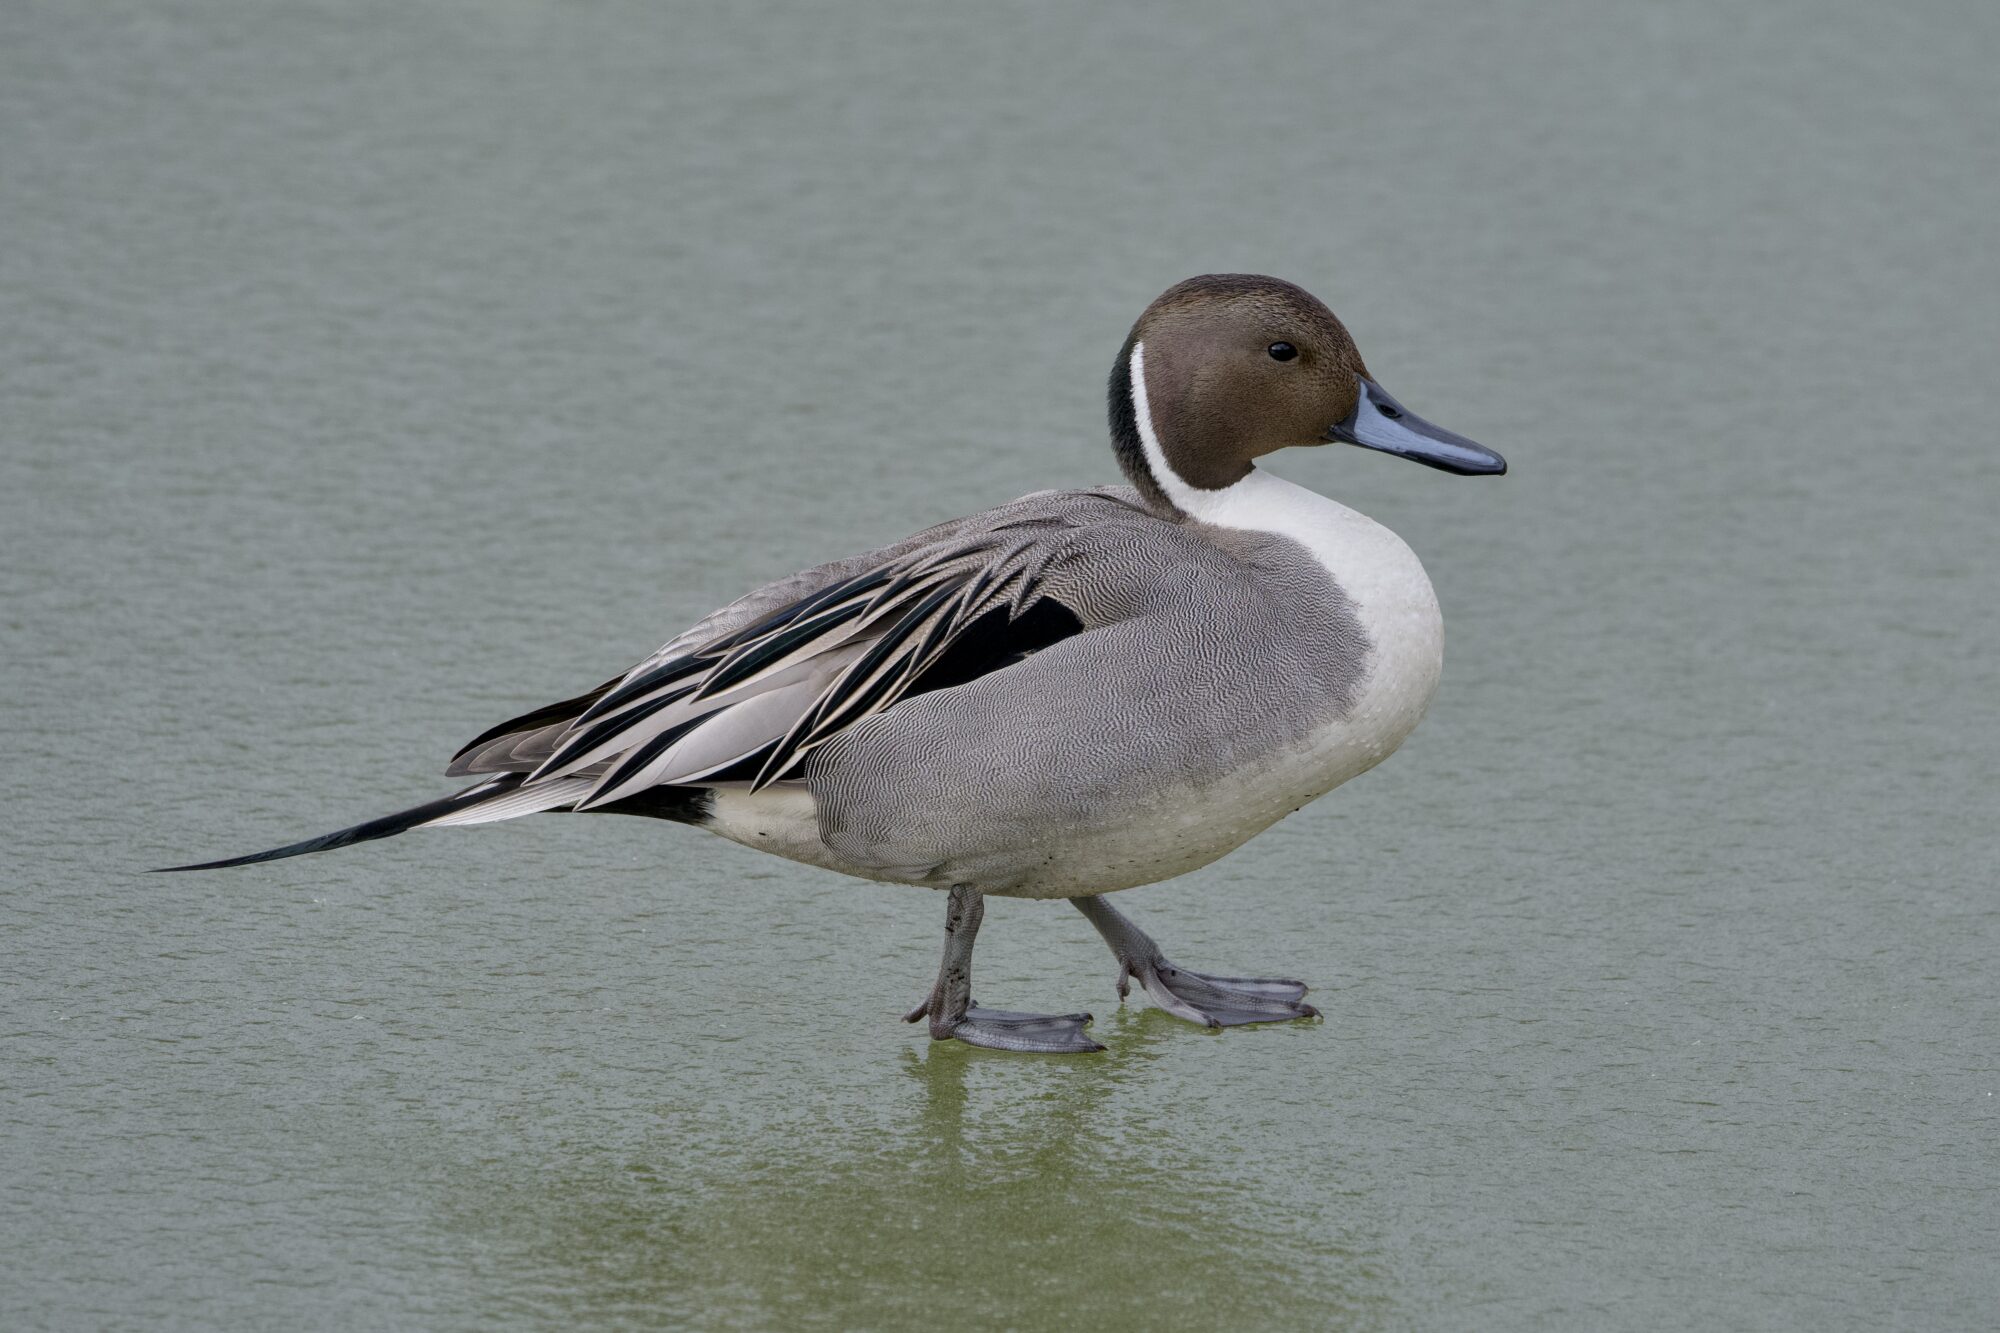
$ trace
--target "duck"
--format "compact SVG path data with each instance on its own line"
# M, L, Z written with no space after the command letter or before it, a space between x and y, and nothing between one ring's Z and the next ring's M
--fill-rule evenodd
M593 689L491 726L455 753L446 775L477 780L445 798L269 851L165 869L212 870L331 850L419 829L481 825L544 812L619 813L688 824L759 851L863 880L930 888L945 895L944 956L927 996L904 1016L936 1039L1007 1051L1061 1054L1097 1052L1088 1013L1038 1014L974 1003L971 960L988 895L1070 902L1111 948L1121 1003L1134 981L1168 1015L1210 1028L1319 1018L1300 980L1208 974L1171 963L1155 940L1107 899L1205 866L1391 755L1421 720L1438 686L1443 657L1441 609L1419 557L1382 523L1257 466L1277 450L1347 444L1461 475L1504 475L1500 454L1411 413L1374 378L1341 320L1304 288L1261 274L1208 274L1173 284L1140 313L1116 359L1108 383L1109 440L1126 484L1037 492L860 555L817 565L748 592Z

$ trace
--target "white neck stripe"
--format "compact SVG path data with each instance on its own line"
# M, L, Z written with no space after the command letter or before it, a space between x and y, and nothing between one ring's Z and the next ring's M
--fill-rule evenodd
M1187 482L1171 467L1151 418L1145 375L1143 342L1135 342L1130 357L1130 391L1136 424L1146 461L1155 481L1172 504L1191 517L1204 522L1221 521L1209 515L1217 508L1215 501L1230 488L1219 491L1198 489Z
M1331 570L1339 563L1342 542L1357 523L1372 529L1375 525L1338 503L1253 466L1246 476L1226 487L1211 490L1194 487L1171 468L1151 417L1145 379L1143 343L1134 343L1130 359L1131 396L1136 425L1148 467L1167 500L1195 521L1217 526L1276 533L1300 542Z

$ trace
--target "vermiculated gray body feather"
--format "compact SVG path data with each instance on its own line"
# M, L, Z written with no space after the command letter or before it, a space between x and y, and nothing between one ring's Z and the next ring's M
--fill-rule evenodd
M1413 415L1371 377L1345 327L1304 289L1262 275L1205 275L1169 288L1135 322L1106 386L1112 445L1132 487L1043 492L772 583L713 613L623 675L492 728L460 750L447 771L483 780L446 799L269 851L181 870L269 861L391 836L415 827L486 823L546 811L625 813L686 822L763 851L865 878L946 889L946 944L934 986L905 1020L928 1022L931 1037L1014 1051L1090 1053L1089 1014L1034 1014L974 1004L970 964L987 894L1071 899L1118 959L1120 996L1134 979L1170 1014L1213 1027L1314 1018L1302 980L1207 974L1172 964L1154 940L1101 896L1195 870L1391 754L1424 716L1443 667L1442 617L1423 565L1396 534L1341 504L1258 469L1256 459L1291 446L1346 442L1469 476L1505 473L1500 455Z
M924 531L894 545L775 580L715 612L612 682L489 731L453 759L450 775L497 775L495 787L410 826L460 827L555 810L659 812L704 824L716 792L729 792L733 820L716 831L784 855L798 855L801 816L815 823L802 859L867 878L932 885L977 881L988 892L1040 897L1099 891L1150 881L1156 857L1123 850L1170 806L1172 825L1143 836L1141 845L1164 852L1184 833L1196 844L1169 853L1165 866L1211 859L1319 792L1284 790L1252 809L1221 809L1225 846L1187 808L1238 801L1230 780L1284 753L1345 713L1369 664L1369 637L1325 569L1295 542L1272 534L1184 525L1148 512L1130 487L1043 492ZM768 808L774 829L736 828Z

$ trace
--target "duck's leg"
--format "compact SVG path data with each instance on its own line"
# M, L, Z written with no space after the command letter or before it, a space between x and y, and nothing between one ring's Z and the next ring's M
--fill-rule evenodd
M1308 987L1299 981L1211 976L1177 967L1166 959L1155 942L1101 896L1072 898L1073 905L1092 922L1119 960L1118 992L1121 1000L1129 994L1129 979L1136 977L1158 1006L1177 1017L1210 1027L1217 1027L1318 1017L1320 1011L1302 1001Z
M1086 1053L1105 1049L1084 1035L1083 1028L1093 1020L1090 1014L1043 1015L984 1009L970 1002L971 955L983 914L983 894L968 886L956 886L949 891L944 954L936 983L926 1001L904 1016L908 1023L928 1018L930 1034L934 1040L956 1039L977 1046L1005 1050L1046 1053Z

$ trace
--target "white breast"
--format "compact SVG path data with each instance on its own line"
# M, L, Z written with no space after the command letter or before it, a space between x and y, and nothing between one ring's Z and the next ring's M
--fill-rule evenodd
M1313 798L1373 766L1395 750L1419 722L1436 689L1442 665L1442 623L1435 594L1419 559L1393 531L1339 503L1258 469L1222 490L1193 488L1172 469L1156 433L1147 401L1143 343L1132 349L1130 379L1136 425L1149 466L1157 483L1175 505L1200 523L1284 535L1308 549L1350 601L1372 645L1369 670L1353 709L1315 734L1300 753L1274 757L1269 771L1239 775L1245 803L1263 813L1273 796Z
M1259 756L1236 772L1196 786L1163 776L1159 793L1078 845L1060 847L1033 879L990 891L1029 897L1056 897L1113 890L1164 880L1210 863L1308 802L1375 765L1395 750L1419 722L1437 686L1442 660L1442 626L1435 595L1419 560L1395 533L1344 505L1259 470L1221 491L1189 487L1167 464L1144 400L1143 346L1134 346L1131 375L1138 428L1153 476L1174 504L1201 523L1286 536L1300 544L1324 566L1363 628L1370 644L1367 671L1349 708L1282 753ZM831 853L819 838L813 798L804 790L772 787L756 793L716 791L709 827L726 837L779 855L864 877L915 883L942 883L958 872L951 866L857 866Z
M1164 879L1209 863L1314 799L1375 766L1395 751L1420 721L1436 689L1442 665L1442 625L1434 592L1419 560L1395 533L1354 510L1260 471L1215 496L1202 517L1205 522L1283 535L1298 541L1321 562L1348 599L1370 642L1368 667L1349 710L1325 722L1296 746L1255 760L1205 790L1180 793L1149 814L1148 827L1127 830L1136 845L1150 838L1161 854L1158 863L1139 867L1134 883Z
M1005 892L1028 897L1055 897L1120 889L1167 880L1211 863L1328 791L1372 768L1393 753L1421 720L1438 683L1442 658L1441 618L1433 591L1418 559L1396 534L1349 508L1261 472L1229 489L1233 493L1206 513L1205 521L1293 537L1324 564L1348 598L1372 645L1367 670L1350 708L1281 752L1258 756L1229 775L1198 785L1169 781L1142 807L1052 861L1045 877Z

